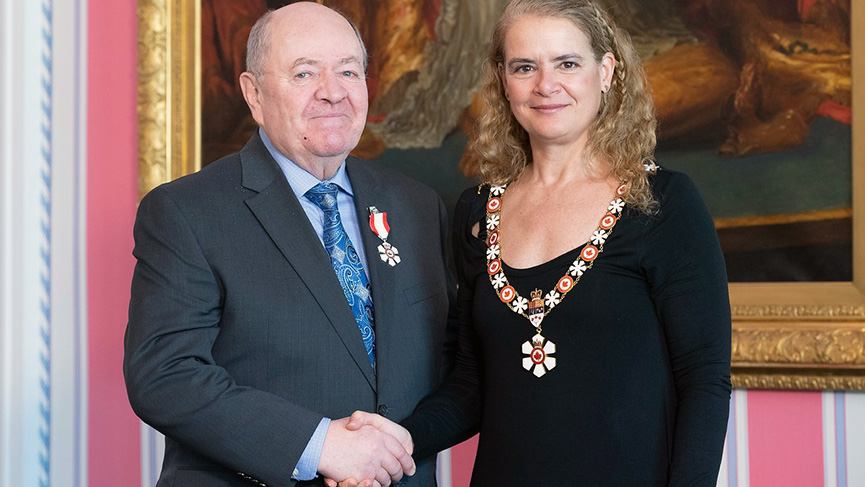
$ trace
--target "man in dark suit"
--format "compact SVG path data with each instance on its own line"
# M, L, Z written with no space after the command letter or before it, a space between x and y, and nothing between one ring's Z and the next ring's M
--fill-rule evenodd
M247 71L240 76L244 96L260 129L240 152L218 160L197 173L156 188L141 201L135 225L135 268L125 345L124 374L134 412L166 436L166 449L159 486L323 485L321 478L375 478L382 486L401 479L404 485L435 486L435 459L413 465L408 435L392 436L370 426L353 432L345 429L346 417L355 410L373 411L397 422L408 415L423 396L432 391L448 361L442 354L448 311L455 293L445 257L446 214L438 195L422 185L374 164L346 157L360 138L367 112L366 53L356 29L341 15L319 4L296 3L264 15L250 35Z

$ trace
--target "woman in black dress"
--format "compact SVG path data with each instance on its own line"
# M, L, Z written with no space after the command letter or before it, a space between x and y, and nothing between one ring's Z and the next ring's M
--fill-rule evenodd
M653 156L656 124L652 102L639 60L628 37L597 4L586 0L515 0L506 7L494 30L483 93L486 105L472 149L481 162L482 186L464 191L455 210L454 241L459 283L460 342L454 371L438 391L424 400L402 424L411 434L417 459L431 455L481 431L472 486L532 485L715 486L723 448L729 404L731 327L725 267L712 220L689 177L656 166ZM352 423L372 423L400 434L398 426L372 414L356 413Z

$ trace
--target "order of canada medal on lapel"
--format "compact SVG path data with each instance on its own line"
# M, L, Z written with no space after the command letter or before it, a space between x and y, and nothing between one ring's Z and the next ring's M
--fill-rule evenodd
M369 209L370 216L369 223L371 230L382 240L382 244L377 247L382 261L393 267L401 262L398 249L387 241L388 236L390 231L390 227L387 220L387 212L381 212L374 206L370 206Z

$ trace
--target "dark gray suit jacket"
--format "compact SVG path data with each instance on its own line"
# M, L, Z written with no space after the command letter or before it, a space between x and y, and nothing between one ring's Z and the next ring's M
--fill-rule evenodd
M407 416L422 397L432 391L449 359L442 353L449 307L454 300L454 286L445 258L446 213L439 197L431 189L378 165L348 158L347 172L352 184L367 258L374 305L377 346L377 374L373 374L359 332L327 254L285 178L256 134L242 151L212 163L199 172L153 189L141 202L135 225L135 267L125 344L124 372L130 403L138 416L166 435L166 453L158 486L206 487L256 485L237 472L269 485L322 485L320 478L307 484L290 480L291 473L322 416L341 418L358 409L377 412L397 422ZM380 260L377 249L380 242L367 225L369 205L387 213L391 231L388 240L398 249L402 262L394 267ZM416 476L403 478L406 486L434 486L435 458L420 462Z

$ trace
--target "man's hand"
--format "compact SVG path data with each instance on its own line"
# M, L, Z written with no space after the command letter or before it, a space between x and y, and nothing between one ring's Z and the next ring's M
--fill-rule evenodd
M379 415L362 411L356 411L350 417L345 425L346 430L355 431L361 430L366 427L374 427L391 436L398 440L406 452L410 454L413 452L413 441L410 434L406 429L395 423ZM355 477L349 477L338 483L333 479L338 477L328 477L325 480L325 484L329 487L379 487L378 479L374 479L371 477L356 477L364 480L358 482ZM405 472L409 475L414 473Z
M390 434L371 425L359 424L352 431L346 428L349 417L331 421L326 434L320 458L318 472L328 479L372 479L375 487L381 486L386 487L402 478L403 474L413 475L416 467L411 457L411 444L409 434L408 450L402 442Z

